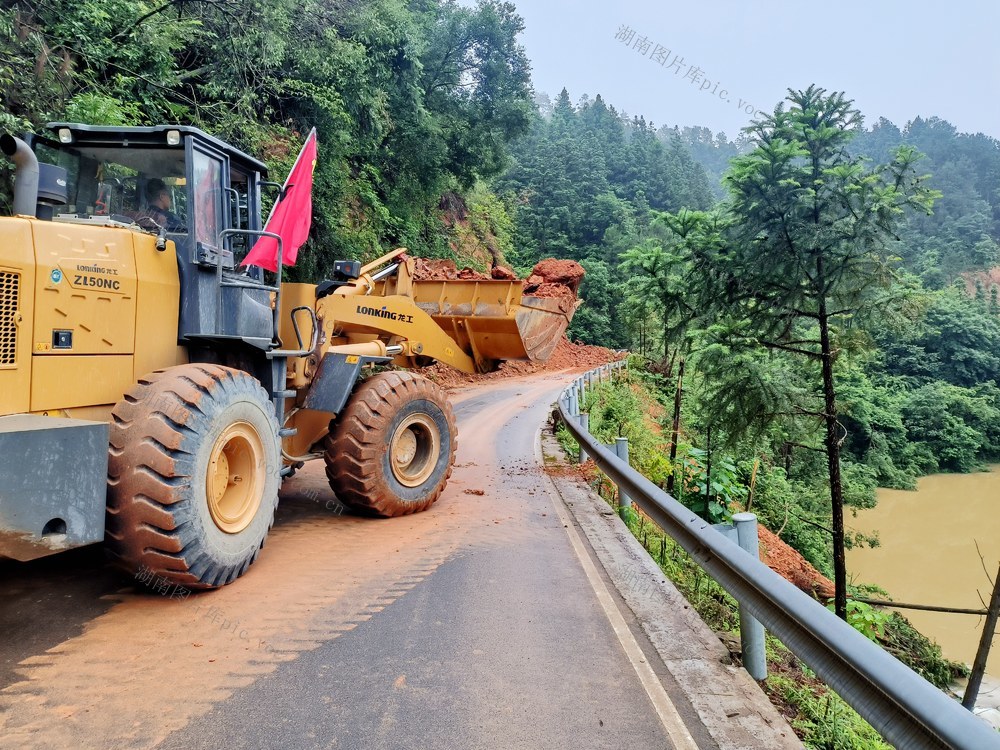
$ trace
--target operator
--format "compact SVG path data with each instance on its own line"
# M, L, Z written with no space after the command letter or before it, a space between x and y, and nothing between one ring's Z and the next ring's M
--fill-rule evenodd
M169 232L187 232L186 223L171 211L171 194L165 183L160 178L153 178L146 183L147 210L148 215Z

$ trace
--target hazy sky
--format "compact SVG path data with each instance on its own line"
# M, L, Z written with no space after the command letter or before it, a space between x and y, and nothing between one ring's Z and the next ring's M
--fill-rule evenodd
M952 0L945 2L886 0L837 0L820 3L803 0L703 0L684 4L675 0L513 0L527 27L521 39L532 62L534 87L555 97L564 85L575 103L582 94L600 94L617 108L661 124L702 125L733 137L753 118L745 109L771 111L789 88L803 88L813 83L830 90L844 91L862 111L869 126L883 115L901 126L918 115L943 117L965 132L983 132L1000 139L1000 0ZM636 33L627 44L614 38L623 25ZM658 46L671 52L664 65L653 58ZM651 44L643 56L639 37L646 37ZM675 55L684 61L671 68Z

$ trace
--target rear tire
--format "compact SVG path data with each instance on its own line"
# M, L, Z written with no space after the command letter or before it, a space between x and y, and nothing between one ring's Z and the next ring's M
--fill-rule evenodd
M213 588L230 583L244 573L255 560L273 522L281 462L277 422L270 399L258 381L245 372L217 365L193 364L159 370L140 380L113 409L110 439L106 543L117 563L132 573L144 568L167 580L193 589Z
M435 502L443 490L452 471L457 444L457 430L451 405L442 389L425 378L408 372L386 372L370 377L357 386L346 408L332 424L325 451L328 478L337 498L351 509L370 515L392 517L423 511Z

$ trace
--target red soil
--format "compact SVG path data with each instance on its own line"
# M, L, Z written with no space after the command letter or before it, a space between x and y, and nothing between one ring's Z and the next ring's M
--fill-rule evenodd
M525 290L525 296L530 296L540 298L562 298L572 300L576 300L576 293L570 288L564 285L556 283L543 283L536 287L529 293Z
M574 261L550 258L540 261L534 268L528 279L523 282L525 296L544 298L564 298L574 301L585 272L582 266ZM446 259L428 259L416 257L414 279L419 280L487 280L491 279L517 281L517 275L510 269L496 264L488 275L468 267L458 269L454 261Z
M575 295L585 274L583 267L575 261L550 258L541 261L535 266L525 285L525 292L537 296L544 296L535 292L531 287L540 285L553 284L561 285L570 289Z
M570 369L576 370L591 369L597 366L623 358L624 355L603 347L588 345L578 342L571 342L564 336L559 342L551 357L545 363L535 363L524 361L504 361L498 370L483 374L469 374L458 371L445 364L437 363L421 369L420 373L430 378L446 388L528 375L537 373L558 371Z
M1000 286L1000 267L994 267L987 270L979 271L970 271L960 274L965 284L968 296L975 296L977 281L988 295L990 289L995 286Z
M565 337L558 344L550 359L544 363L517 361L504 362L497 371L481 375L468 375L439 364L424 368L422 372L446 387L531 374L538 372L590 368L621 357L607 348L569 342ZM572 312L585 271L576 261L548 258L536 264L529 278L523 282L524 296L562 300L559 307L568 313ZM460 279L477 280L495 279L517 281L517 276L512 270L498 264L493 266L490 276L467 267L459 270L454 261L445 259L427 259L414 257L415 265L414 276L415 280L436 281Z
M446 259L429 259L414 257L415 265L414 278L420 280L452 280L460 278L458 270L454 261ZM467 268L462 271L472 274L478 273ZM484 279L489 278L483 274L478 275Z
M834 598L834 584L817 570L797 551L784 542L775 534L763 526L758 526L759 534L761 559L774 571L803 591L822 600Z

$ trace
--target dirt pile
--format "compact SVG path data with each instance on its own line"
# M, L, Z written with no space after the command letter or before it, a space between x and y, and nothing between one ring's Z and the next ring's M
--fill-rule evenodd
M462 373L442 364L434 364L420 371L445 387L452 387L549 371L584 370L622 357L607 348L571 342L564 336L546 362L509 361L502 363L498 370L490 373L474 375ZM535 265L528 279L523 281L523 296L560 300L557 308L570 315L577 304L577 293L585 273L584 267L574 261L548 258ZM495 263L488 275L468 267L459 269L454 261L447 259L428 259L415 257L414 279L418 281L471 280L493 280L518 281L517 275L510 269Z
M446 388L454 387L539 373L566 370L587 370L625 357L625 353L619 353L604 347L589 345L578 342L570 342L564 335L549 359L543 363L535 363L524 361L505 361L497 371L483 374L467 374L454 369L447 365L439 363L423 368L419 372Z
M770 568L808 594L813 595L823 601L834 597L834 584L816 569L798 552L765 527L759 526L761 560Z
M492 268L491 273L492 278L498 280L504 280L513 281L517 280L516 274L510 269L500 265L497 265Z
M574 261L550 258L541 261L535 266L527 279L523 281L524 295L545 298L566 298L575 300L585 272L582 266ZM428 259L415 257L414 279L420 281L463 280L496 280L517 281L517 275L510 269L498 264L493 266L489 275L467 267L459 269L454 261L447 259Z
M532 272L524 282L524 295L542 298L562 298L575 300L581 282L585 274L583 267L574 261L550 258L541 261L533 268Z
M428 259L416 257L414 276L415 280L426 281L459 280L486 280L495 279L513 281L518 279L512 270L500 265L493 266L490 276L469 267L458 269L456 263L449 259Z
M534 267L530 276L525 282L525 292L531 294L540 287L551 284L563 286L576 294L585 274L583 267L575 261L550 258L541 261Z

